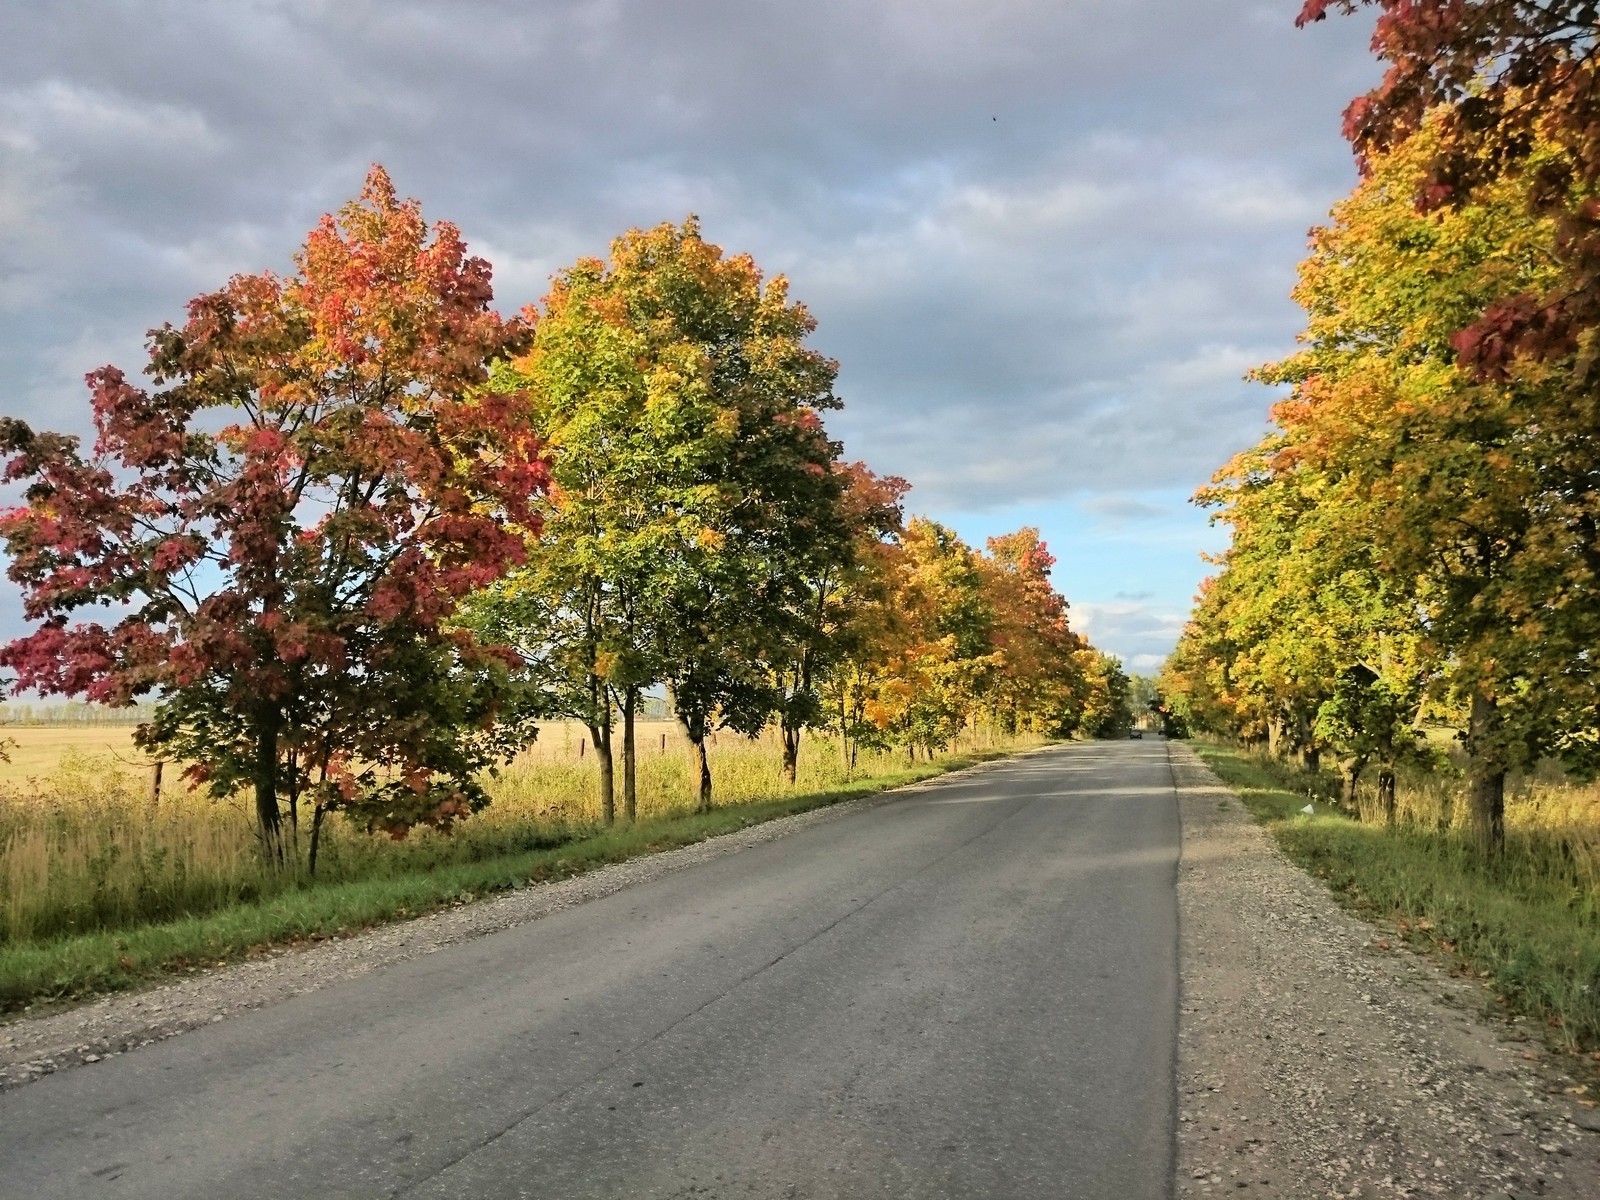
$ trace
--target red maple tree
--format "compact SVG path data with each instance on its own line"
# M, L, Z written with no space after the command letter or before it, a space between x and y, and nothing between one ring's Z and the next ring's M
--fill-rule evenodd
M1526 172L1537 146L1554 147L1561 153L1541 155L1529 194L1536 212L1556 219L1556 251L1567 277L1552 291L1500 298L1454 339L1457 352L1489 378L1503 378L1518 355L1557 364L1585 381L1600 358L1600 93L1600 8L1588 0L1306 0L1296 24L1318 22L1334 11L1350 13L1369 5L1380 10L1371 46L1388 67L1379 86L1352 101L1345 112L1345 132L1364 162L1411 136L1431 113L1440 133L1434 163L1419 187L1417 200L1425 209L1467 202L1478 188L1507 172Z
M26 503L0 514L0 533L35 630L0 649L20 688L120 705L154 693L159 710L137 739L219 793L251 786L264 853L281 863L293 853L282 835L309 802L315 811L310 864L324 813L343 807L397 836L419 821L445 825L488 801L474 776L519 741L517 722L500 722L515 698L506 648L484 645L450 623L459 599L520 562L547 474L523 397L490 387L488 364L527 345L531 319L503 319L491 309L490 271L447 222L427 227L415 200L400 201L382 168L372 168L361 196L312 230L290 276L242 275L189 303L187 322L151 331L147 390L110 365L88 374L96 435L88 455L74 436L34 431L17 419L0 419L5 480L26 482Z

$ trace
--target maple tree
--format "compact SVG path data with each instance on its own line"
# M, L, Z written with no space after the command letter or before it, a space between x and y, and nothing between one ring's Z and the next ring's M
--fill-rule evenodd
M1198 587L1191 612L1174 648L1162 664L1157 685L1167 700L1175 718L1189 732L1229 734L1249 746L1259 741L1230 694L1232 666L1236 653L1228 638L1226 624L1218 618L1223 598L1218 575L1204 577Z
M1569 376L1532 357L1517 357L1492 377L1463 360L1460 329L1500 299L1547 288L1565 269L1553 247L1552 221L1531 211L1526 194L1545 163L1565 154L1553 144L1533 148L1520 173L1504 173L1455 205L1419 211L1414 199L1451 130L1442 115L1369 162L1368 176L1315 238L1296 293L1309 318L1303 351L1258 373L1293 390L1273 411L1280 432L1226 469L1205 499L1225 505L1236 536L1223 572L1202 597L1191 647L1179 656L1178 671L1242 726L1301 687L1324 718L1310 728L1340 740L1353 762L1370 753L1389 763L1406 748L1402 731L1422 681L1455 698L1466 714L1470 825L1490 851L1502 844L1505 772L1546 752L1583 764L1593 743L1596 682L1588 651L1599 631L1594 614L1596 502L1572 419Z
M1133 716L1131 704L1132 685L1118 658L1087 646L1075 654L1084 680L1083 699L1077 722L1090 736L1100 738L1125 737L1132 725Z
M902 532L889 604L898 615L891 641L876 664L861 705L875 741L903 746L912 756L919 749L930 755L947 745L967 723L999 662L992 640L994 616L978 554L952 530L924 517L913 517Z
M1593 193L1600 180L1600 80L1595 56L1600 27L1595 4L1581 0L1305 0L1297 24L1323 21L1332 10L1350 13L1369 5L1379 9L1372 48L1389 65L1379 85L1350 104L1345 113L1345 133L1368 164L1431 122L1436 130L1426 168L1414 178L1413 193L1426 208L1470 203L1478 190L1508 177L1518 178L1531 213L1551 219L1549 248L1560 265L1559 277L1498 295L1468 317L1455 333L1462 357L1480 372L1498 376L1519 353L1551 362L1567 360L1585 382L1600 351L1600 204Z
M987 720L1009 733L1026 731L1064 738L1083 728L1095 736L1117 736L1128 724L1127 678L1116 660L1099 654L1069 627L1066 603L1049 579L1055 561L1033 527L989 539L987 555L973 550L952 530L924 517L913 517L896 538L884 543L852 593L855 616L866 634L843 659L827 690L827 710L847 744L895 745L932 756L972 722Z
M588 731L596 755L602 818L609 825L616 816L615 719L622 715L622 815L632 821L637 809L635 722L642 692L656 677L645 607L657 564L672 538L675 479L661 437L676 365L654 361L647 333L631 319L618 278L598 259L585 259L555 275L534 341L522 356L498 366L494 378L502 388L526 392L534 422L544 438L552 485L538 504L542 524L529 534L530 561L470 602L473 626L518 648L542 715L580 720Z
M187 773L219 794L250 786L264 854L285 862L284 813L296 830L302 803L314 806L313 845L324 814L340 809L397 836L418 822L446 827L488 801L477 774L522 742L513 654L452 624L459 600L524 558L523 531L539 527L529 501L546 486L545 466L521 396L488 386L489 363L524 346L530 326L493 312L490 271L447 222L427 227L416 202L399 200L386 173L374 166L359 197L311 231L290 275L242 275L189 303L186 323L151 331L147 390L110 365L88 375L96 438L86 454L76 437L34 431L14 418L0 421L6 480L26 483L26 503L0 515L0 530L34 630L0 650L19 687L121 706L153 694L157 713L136 735L147 751L191 763Z
M769 655L783 747L782 773L789 784L795 783L802 731L828 720L823 690L835 671L849 679L852 655L858 656L882 612L874 608L876 572L884 566L883 549L902 529L901 499L909 487L902 478L876 476L863 462L835 467L843 485L837 521L828 525L833 537L817 539L799 561L798 585L793 595L785 636ZM887 634L887 628L878 623L878 633ZM847 752L851 734L845 733Z
M1469 796L1473 828L1491 850L1501 845L1505 772L1541 752L1581 752L1594 697L1587 647L1593 645L1596 565L1593 547L1594 497L1586 480L1563 465L1571 453L1570 392L1564 374L1527 359L1490 379L1461 360L1458 329L1502 297L1543 290L1565 270L1553 250L1552 219L1533 216L1526 201L1531 176L1564 152L1552 145L1535 148L1523 173L1508 173L1476 190L1470 202L1419 213L1412 199L1449 131L1442 117L1373 163L1371 173L1317 239L1297 293L1310 314L1306 350L1265 374L1296 389L1276 414L1292 435L1290 453L1340 479L1341 497L1328 511L1345 513L1355 533L1380 545L1383 569L1404 582L1426 614L1427 639L1446 669L1444 680L1467 709L1466 745L1472 760Z
M789 301L785 278L765 280L749 255L725 256L690 219L629 232L613 241L608 259L585 259L558 275L532 348L509 367L506 378L527 389L549 441L554 480L536 565L505 590L525 589L522 641L567 681L565 711L589 722L608 772L613 711L623 715L624 812L633 813L632 721L643 687L662 682L696 755L696 800L703 809L712 802L707 737L717 727L755 734L779 713L791 775L801 726L816 718L815 681L833 632L836 583L854 551L854 521L870 518L844 504L851 481L819 415L839 405L831 390L837 365L804 344L815 323L803 305Z
M1088 723L1098 729L1113 729L1117 719L1113 714L1126 710L1126 696L1098 695L1105 688L1112 688L1121 671L1099 661L1080 657L1086 643L1069 628L1067 603L1049 580L1055 561L1036 528L1026 527L1011 534L990 538L980 564L995 618L990 637L999 661L985 703L1007 733L1029 728L1042 732L1069 732L1084 720L1084 707L1093 696L1106 707L1107 721L1091 716Z
M899 603L907 572L901 504L909 485L897 477L879 478L854 465L845 503L890 514L894 523L880 536L874 534L870 522L856 522L858 546L842 582L831 660L818 683L817 693L822 721L838 731L846 771L854 770L860 746L881 745L883 729L869 716L869 706L889 663L901 653L913 635L912 622Z
M848 479L838 468L841 446L828 438L820 415L841 405L832 390L837 364L804 344L816 323L804 306L789 299L786 278L764 279L750 255L723 256L721 249L704 241L693 218L680 227L669 224L625 236L612 246L613 267L629 289L629 318L647 328L671 372L657 399L664 459L674 465L676 488L667 512L669 537L660 548L650 602L657 660L676 715L696 754L698 808L709 808L713 789L705 738L716 727L757 734L783 702L772 672L813 636L807 606L819 568L848 562L851 534L843 499ZM790 696L789 722L811 719L811 709L795 707Z
M1307 767L1316 768L1326 748L1339 755L1345 803L1354 804L1356 785L1370 760L1380 763L1380 789L1392 800L1394 765L1415 747L1414 723L1429 670L1417 602L1383 572L1376 543L1348 516L1353 507L1339 491L1346 482L1293 452L1290 436L1276 433L1230 462L1197 497L1232 528L1231 545L1217 560L1224 570L1209 583L1196 619L1186 631L1173 667L1191 672L1188 687L1211 685L1211 712L1191 715L1192 722L1266 742L1271 753L1296 753Z

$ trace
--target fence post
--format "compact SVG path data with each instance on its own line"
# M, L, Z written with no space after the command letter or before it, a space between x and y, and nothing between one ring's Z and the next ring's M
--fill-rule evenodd
M583 758L585 753L586 739L580 738L578 742L578 756L580 760Z
M164 761L158 759L152 766L149 799L152 809L158 805L161 795L163 775Z

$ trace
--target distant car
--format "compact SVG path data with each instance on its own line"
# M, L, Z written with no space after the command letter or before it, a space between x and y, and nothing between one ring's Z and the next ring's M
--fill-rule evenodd
M1142 731L1138 729L1131 729L1128 735L1130 739L1142 739Z

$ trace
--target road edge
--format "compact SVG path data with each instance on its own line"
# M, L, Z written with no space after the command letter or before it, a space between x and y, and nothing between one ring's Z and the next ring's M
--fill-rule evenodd
M1593 1200L1592 1180L1600 1177L1600 1137L1575 1125L1558 1081L1531 1059L1525 1043L1504 1040L1509 1029L1480 1020L1483 996L1475 981L1453 978L1401 946L1380 947L1378 930L1344 911L1322 885L1288 861L1236 797L1185 745L1168 743L1182 831L1178 887L1180 960L1176 1197L1223 1195L1314 1200L1330 1197L1446 1196L1456 1200L1503 1200L1534 1196Z
M231 962L190 975L152 981L149 986L111 993L40 1014L18 1013L0 1023L0 1092L12 1090L56 1072L94 1063L211 1024L453 945L499 932L729 854L1058 748L1063 743L1048 743L895 787L763 822L680 847L644 854L555 881L542 882L313 944L277 947L256 958Z

